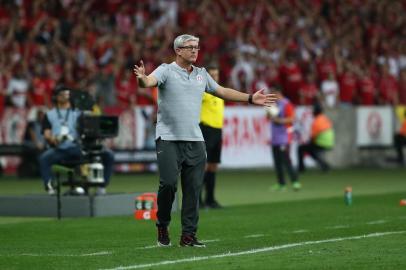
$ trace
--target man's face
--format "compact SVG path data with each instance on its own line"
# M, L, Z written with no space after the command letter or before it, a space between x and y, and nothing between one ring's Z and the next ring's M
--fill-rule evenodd
M192 63L196 62L198 56L199 46L198 42L196 41L187 41L181 46L176 49L177 53L185 60L190 63Z
M68 102L70 98L70 91L68 90L64 90L60 92L59 92L57 96L58 103L59 102Z

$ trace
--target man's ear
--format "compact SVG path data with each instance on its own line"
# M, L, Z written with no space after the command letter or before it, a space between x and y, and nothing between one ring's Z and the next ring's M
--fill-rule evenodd
M180 55L180 50L181 49L177 48L175 50L176 55Z

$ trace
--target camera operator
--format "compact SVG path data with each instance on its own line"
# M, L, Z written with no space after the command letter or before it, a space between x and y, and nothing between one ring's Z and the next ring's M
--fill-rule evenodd
M42 179L44 183L45 190L51 195L56 193L51 184L52 174L51 169L52 165L62 162L79 161L84 158L79 142L79 135L77 129L77 122L82 113L79 109L72 108L70 97L70 90L66 88L60 87L54 91L55 107L48 111L44 119L42 128L45 139L50 147L39 156L40 171ZM104 185L98 188L96 194L103 195L106 193L106 187L109 183L110 178L112 174L114 159L113 151L104 148L101 152L101 158L104 169Z

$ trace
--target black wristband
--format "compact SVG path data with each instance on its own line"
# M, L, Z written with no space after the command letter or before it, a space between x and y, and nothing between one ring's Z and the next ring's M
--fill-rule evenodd
M248 101L249 104L254 104L253 101L253 95L251 94L249 94Z

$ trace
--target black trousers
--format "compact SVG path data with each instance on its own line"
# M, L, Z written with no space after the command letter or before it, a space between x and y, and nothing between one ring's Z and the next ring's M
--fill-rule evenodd
M182 206L181 215L182 233L191 234L195 234L197 230L197 226L199 218L199 199L201 191L206 162L206 153L204 141L166 141L158 139L156 143L157 159L160 179L157 200L158 206L157 219L158 217L157 226L161 227L165 227L169 226L171 219L171 211L177 189L178 178L180 174L182 190Z
M322 155L322 153L329 149L324 148L317 145L311 142L311 143L300 145L298 148L298 155L299 171L305 171L304 158L305 153L308 153L317 163L321 168L324 172L325 171L329 170L330 166L329 165L325 160Z
M397 160L399 163L403 163L404 161L403 147L406 143L406 137L400 134L395 134L394 137L394 146L396 150L397 156Z
M285 185L286 183L284 175L284 168L286 169L289 176L291 182L293 182L297 181L297 174L293 167L289 154L289 146L287 145L273 145L272 147L272 151L275 167L276 172L278 179L278 183L281 185Z

